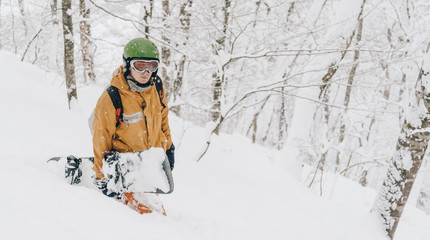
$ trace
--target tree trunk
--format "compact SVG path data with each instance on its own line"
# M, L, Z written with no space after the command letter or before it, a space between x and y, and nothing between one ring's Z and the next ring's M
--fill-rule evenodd
M279 114L279 130L278 141L277 146L278 144L278 150L281 150L284 146L284 141L287 130L288 129L286 115L286 97L282 94L285 90L285 88L283 86L281 89L280 101L281 101Z
M12 24L11 32L12 38L14 49L14 53L17 54L18 48L16 41L15 30L15 18L13 13L11 9L11 26ZM12 5L11 0L9 0L10 6Z
M221 79L218 73L214 73L212 76L213 80L212 85L212 89L213 93L212 98L212 106L210 112L211 121L215 122L220 118L221 114L221 102L222 88ZM218 130L214 133L218 134Z
M342 118L346 117L349 105L351 92L352 90L352 85L354 81L355 76L358 65L359 55L360 57L359 45L361 40L362 34L363 22L363 18L361 18L358 23L358 27L356 37L356 49L354 52L354 65L353 65L349 74L344 101L345 110L343 116L341 119L339 138L339 146L341 146L344 140L345 134L346 125L344 120ZM339 151L338 151L336 156L336 160L335 173L338 171L340 163L340 156L341 152Z
M180 19L181 27L185 35L185 40L183 44L183 48L187 44L189 37L189 32L191 20L191 12L189 11L192 6L193 1L191 0L187 0L186 2L181 5L180 12ZM179 97L181 96L181 91L183 80L185 68L185 64L187 60L187 56L185 55L184 54L179 62L175 67L177 72L176 79L174 79L173 83L172 94L174 101ZM180 108L178 108L176 113L180 113Z
M398 140L396 149L396 153L391 160L387 174L379 194L376 207L378 212L381 217L386 230L391 239L393 239L399 222L411 191L417 174L423 159L428 145L430 132L423 129L430 127L430 125L428 121L423 122L419 128L413 128L405 120L402 130L401 136ZM408 169L408 166L405 166L404 161L408 161L409 157L412 161L412 168Z
M420 88L416 93L417 102L422 102L427 110L427 114L422 114L420 118L421 122L419 126L415 126L411 123L405 120L403 124L400 136L397 143L395 155L392 157L388 167L388 171L375 202L375 209L380 216L384 226L390 238L393 239L405 206L407 202L417 175L424 158L430 137L430 121L427 116L430 109L430 95L425 88L425 83ZM419 73L418 82L422 81L423 70L421 68Z
M345 45L344 49L341 53L340 59L332 63L327 70L327 72L322 78L322 83L320 87L320 91L319 98L322 103L329 103L330 97L330 90L331 82L334 76L339 68L339 63L341 63L347 54L349 49L356 34L358 29L355 29L351 34L348 40ZM333 125L332 127L328 126L331 123L329 122L330 116L330 110L328 105L324 105L322 111L323 123L327 125L327 128L329 132L335 131ZM315 171L313 179L315 179L315 175L317 174L319 168L323 170L326 163L327 158L327 154L331 147L327 147L325 150L324 148ZM357 24L361 20L363 15L364 7L366 0L363 0L359 14L357 20ZM312 186L313 180L312 180L308 187ZM315 122L316 113L314 115L314 120Z
M154 3L154 0L149 0L149 6L146 6L146 4L143 8L144 12L143 19L145 23L146 24L145 29L146 38L148 38L150 29L148 25L150 20L152 19Z
M70 105L72 98L77 99L77 93L75 76L74 57L74 48L73 29L73 25L71 13L71 0L62 0L62 14L63 26L64 48L64 71L65 75L67 92L69 109L70 109Z
M90 16L90 9L86 7L85 0L80 0L79 4L81 20L80 23L80 31L81 49L83 61L83 72L84 82L87 82L88 79L92 82L95 82L94 61L95 45L90 41L91 35L90 26L89 22Z
M59 22L58 15L58 2L57 0L53 0L51 6L52 27L52 33L51 31L52 36L50 40L49 62L49 67L54 70L54 66L57 66L57 50L58 44L57 46L58 38L58 27Z
M187 60L187 56L185 55L183 55L179 63L176 67L177 73L176 79L174 79L173 83L173 87L172 91L173 99L175 100L180 97L181 97L181 90L183 82L184 73L185 69L185 64Z
M247 135L251 134L250 133L251 128L252 130L252 136L251 138L253 143L256 143L258 126L258 118L261 113L262 113L265 106L269 99L270 99L271 95L268 95L263 101L261 106L254 114L253 119L250 125L246 134Z
M212 80L213 78L212 87L213 94L212 97L212 105L210 113L210 117L213 122L217 122L221 115L221 106L222 86L225 82L225 65L212 74ZM214 44L215 54L218 55L220 51L225 49L226 41L226 36L227 32L231 0L225 0L224 5L222 9L224 17L223 25L223 29L222 36L216 40L216 44ZM218 135L219 129L217 129L213 132Z
M25 18L25 13L24 4L23 0L18 0L19 9L22 17L22 21L24 28L25 36L29 35L28 34L28 28Z
M164 45L161 48L161 63L162 61L161 70L161 76L165 84L167 90L169 91L166 91L166 97L169 101L171 95L171 91L172 87L171 80L168 70L169 68L170 70L170 57L171 55L170 48ZM167 30L169 26L166 22L170 14L169 4L169 0L162 0L162 11L163 15L162 19L163 21L163 29ZM162 39L165 43L170 44L170 38L164 33L170 31L163 31L162 34Z

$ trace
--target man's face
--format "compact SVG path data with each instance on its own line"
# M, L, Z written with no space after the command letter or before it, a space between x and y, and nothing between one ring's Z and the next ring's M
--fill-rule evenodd
M142 84L146 84L149 80L152 74L152 73L148 71L142 72L135 71L132 67L129 68L131 73L132 78L138 82L138 83Z

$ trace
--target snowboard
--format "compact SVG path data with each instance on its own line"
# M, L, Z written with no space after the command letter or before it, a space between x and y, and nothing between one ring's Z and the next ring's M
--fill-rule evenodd
M110 152L104 156L102 171L108 180L107 187L110 191L123 194L127 192L168 194L174 191L174 185L173 176L171 171L169 162L163 148L153 148L143 151L131 153L126 153ZM48 160L50 167L54 171L62 173L68 183L74 185L81 185L92 188L96 188L93 182L95 177L92 169L94 162L94 157L76 157L71 155L67 157L54 157Z

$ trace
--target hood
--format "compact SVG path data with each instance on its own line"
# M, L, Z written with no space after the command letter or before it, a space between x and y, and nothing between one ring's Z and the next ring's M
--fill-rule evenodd
M130 92L130 88L124 76L123 67L124 66L120 66L113 74L113 76L110 84L115 87L118 88L119 91L126 92Z

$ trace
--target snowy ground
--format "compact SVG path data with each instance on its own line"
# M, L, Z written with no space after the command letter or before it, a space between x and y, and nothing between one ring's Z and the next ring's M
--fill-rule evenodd
M72 112L68 110L64 83L58 76L46 73L28 63L20 63L16 56L0 51L0 64L2 71L0 94L0 137L1 154L0 161L0 239L187 239L220 239L259 239L359 240L384 239L384 233L379 227L377 220L368 213L375 193L343 179L337 182L338 189L332 196L332 200L321 198L312 193L275 160L278 153L250 143L248 139L240 136L222 135L215 137L208 153L198 164L195 160L196 150L204 141L204 130L172 116L170 120L177 151L177 162L173 173L175 178L175 190L173 194L161 196L168 215L164 218L161 214L140 215L121 204L91 189L68 185L47 167L46 160L53 156L64 156L71 154L82 156L92 155L91 137L86 120L103 89L99 86L79 86L79 103L74 104ZM413 207L408 207L398 231L397 240L430 240L430 217Z

